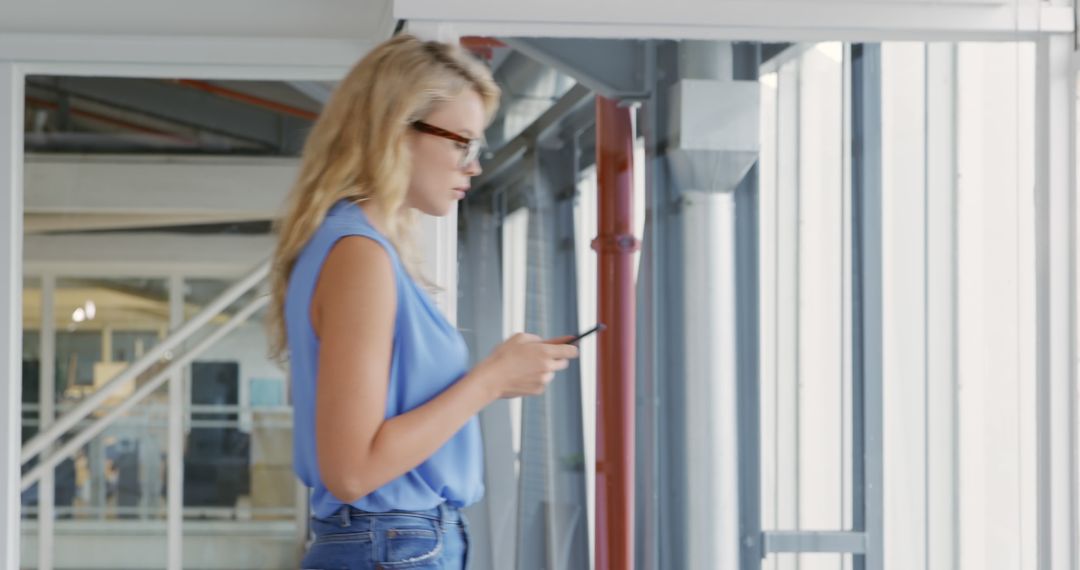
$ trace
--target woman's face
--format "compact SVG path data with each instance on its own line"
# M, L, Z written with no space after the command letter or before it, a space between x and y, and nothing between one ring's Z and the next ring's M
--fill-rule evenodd
M466 164L462 164L468 145L428 132L411 129L407 138L413 158L412 170L406 204L411 207L433 216L446 216L470 188L470 178L480 174L481 169L476 158ZM467 139L482 138L485 121L485 111L480 97L473 89L467 89L455 99L438 104L423 120L427 125L462 136Z

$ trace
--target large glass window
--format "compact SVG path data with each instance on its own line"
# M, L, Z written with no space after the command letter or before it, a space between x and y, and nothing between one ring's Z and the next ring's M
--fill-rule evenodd
M844 45L836 43L793 47L775 59L761 78L760 232L762 452L763 525L766 530L838 530L851 524L850 277L850 215L846 171L848 166L846 65ZM836 568L841 555L804 556L802 568ZM787 556L768 561L777 568L787 568L797 557Z
M862 324L882 328L882 417L866 419L883 423L882 453L885 567L1023 568L1036 566L1036 379L1035 46L1030 43L907 43L880 44L880 117L855 124L848 45L834 44L794 46L767 65L761 80L761 356L763 520L766 530L844 530L852 526L853 440L861 426L852 424L853 364L863 356L855 339L853 255L858 251L881 259L882 321ZM853 223L879 223L855 208L851 172L868 173L881 183L880 252L853 238ZM851 560L837 556L770 556L772 568L844 568ZM852 152L853 141L881 141L880 165Z
M190 423L185 454L185 503L187 516L192 518L293 519L297 508L306 509L306 504L298 504L297 481L292 470L292 410L288 405L285 372L267 358L267 341L264 326L265 310L261 310L196 358L187 373ZM233 283L218 279L187 279L185 283L185 315L190 319L226 290ZM253 290L231 304L208 328L208 333L255 299L257 294Z

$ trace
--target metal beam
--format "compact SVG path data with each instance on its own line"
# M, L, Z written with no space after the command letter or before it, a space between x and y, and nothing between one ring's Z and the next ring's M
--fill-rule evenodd
M143 78L154 77L164 78L187 77L229 80L253 79L339 81L356 61L376 44L376 40L262 37L258 38L158 37L114 35L104 36L76 36L61 34L20 33L16 34L0 34L0 50L6 61L25 62L25 73L50 76L73 75Z
M650 93L650 86L645 75L646 43L638 40L588 39L548 39L518 38L506 40L507 44L532 58L558 70L570 76L603 97L619 101L648 99Z
M730 0L722 2L653 2L646 0L581 2L562 0L533 5L476 1L448 3L437 0L395 0L395 16L413 21L434 21L453 25L461 35L555 38L639 38L663 40L774 41L977 41L1030 39L1038 34L1067 34L1074 29L1072 6L1034 2L948 0L926 3L903 0L860 1L826 0L807 2L788 0Z
M588 529L584 432L579 362L573 361L541 398L527 398L524 403L523 440L521 473L522 491L518 560L522 569L537 564L551 568L585 568L589 566ZM529 201L528 303L526 329L544 337L552 337L579 330L575 254L575 239L590 239L574 235L574 194L576 189L572 146L556 150L533 149L526 161L531 166ZM546 537L546 543L539 542L538 537Z
M1041 40L1037 45L1036 104L1036 249L1037 425L1038 569L1043 570L1076 570L1080 565L1080 522L1078 518L1078 479L1076 335L1076 171L1075 72L1070 64L1075 56L1071 38L1063 36Z
M853 312L853 449L854 529L867 533L866 554L855 561L857 570L882 570L884 566L883 539L883 410L882 391L883 369L883 319L881 133L881 58L880 45L857 45L852 48L852 156Z
M479 419L483 433L485 470L485 495L482 501L467 511L474 536L478 538L475 548L470 548L470 565L477 570L491 570L514 567L516 559L517 525L517 487L511 425L510 402L506 399L497 401L481 411ZM459 326L467 340L472 363L480 362L502 339L502 294L500 274L498 221L495 214L477 202L465 202L460 213L461 250L460 285L463 292L459 306Z
M688 436L686 423L680 420L685 414L687 364L685 360L686 314L683 293L684 257L683 252L684 218L681 205L673 199L674 192L665 157L670 109L669 86L679 78L669 73L665 78L653 74L656 84L652 98L641 107L641 129L645 138L646 212L644 239L646 243L638 280L641 287L639 352L644 352L639 384L643 391L640 401L648 404L650 410L642 414L639 435L639 472L641 483L638 487L637 510L641 514L636 563L643 570L692 567L687 555L689 530L685 524L690 492L684 483ZM656 42L651 45L646 67L677 69L677 45L673 42Z
M734 194L735 220L735 268L736 356L739 472L738 477L739 517L739 569L744 570L759 570L763 554L761 532L762 528L761 435L760 314L760 229L758 159L744 179L736 186ZM760 45L733 45L733 79L743 81L757 79L761 56Z
M162 156L142 157L120 156L82 156L28 155L25 168L26 214L58 214L184 215L207 216L218 219L274 219L289 189L287 182L295 178L300 163L294 158L233 158Z
M71 96L130 111L208 132L215 133L275 148L294 150L299 148L310 122L200 91L162 81L144 79L68 77L52 79L37 78L28 79L28 86ZM286 136L282 141L282 131Z
M740 568L747 570L760 568L762 549L760 535L762 526L761 513L761 433L759 355L759 313L758 180L756 164L734 191L735 229L736 357L739 465L738 473Z
M494 78L503 90L503 96L498 112L485 131L488 144L493 148L499 148L519 133L521 128L530 124L576 84L573 79L546 65L510 48L501 48L510 54L505 57L497 72L493 72Z
M12 570L20 567L20 514L21 504L19 488L21 432L22 323L22 221L23 217L22 154L24 80L18 66L0 61L0 228L5 228L0 235L0 267L5 268L0 283L0 378L4 379L0 386L0 508L0 569Z
M181 370L167 379L168 385L167 472L166 480L168 501L166 510L167 522L167 570L183 570L183 523L184 467L184 385L185 373ZM180 275L175 274L170 277L168 286L170 331L175 331L183 325L184 318L185 298L184 278Z
M48 429L55 417L56 391L55 375L56 361L56 333L55 306L56 276L46 275L41 277L41 317L39 325L40 366L39 379L39 431ZM49 470L42 479L38 489L38 556L37 565L39 570L53 570L55 546L55 470Z
M328 102L333 91L333 87L326 82L306 81L292 81L288 84L296 90L319 104L324 105Z
M935 44L926 47L926 244L932 244L926 251L926 381L927 487L926 514L927 568L959 568L959 479L958 408L959 380L956 367L958 359L957 286L957 114L955 108L957 89L957 44Z
M58 11L39 3L8 2L0 5L0 34L23 34L58 29L77 36L115 36L125 33L137 33L147 38L176 37L237 39L242 38L365 39L372 42L384 40L393 28L392 0L356 0L345 2L334 0L313 0L304 6L288 2L268 4L259 0L233 0L224 5L213 0L193 0L185 4L151 6L137 0L114 0L104 4L82 4L67 6Z
M837 553L866 554L867 535L863 533L853 532L772 531L763 533L762 538L763 553Z
M591 91L582 85L575 85L533 123L496 152L494 156L482 164L484 172L472 182L478 190L488 185L524 154L524 152L538 140L542 138L565 117L584 107L589 106L593 99ZM475 199L485 192L475 192L469 199Z
M549 131L533 146L540 147L558 147L576 145L578 162L577 171L579 173L595 164L595 110L587 103L568 115ZM519 183L529 174L531 168L528 161L524 159L528 152L522 152L520 157L501 170L498 175L485 181L483 187L478 190L487 197L493 192L501 192L520 187Z
M106 231L159 229L159 231L196 226L239 224L260 222L267 223L271 216L219 215L197 215L189 214L169 215L123 214L112 215L90 214L26 214L24 221L24 235L47 233L96 232Z
M25 258L20 257L20 265L28 275L52 271L70 275L103 276L111 275L142 276L181 273L187 276L239 277L253 260L268 256L273 249L274 241L271 235L181 235L162 233L117 234L102 233L89 235L33 235L25 237Z

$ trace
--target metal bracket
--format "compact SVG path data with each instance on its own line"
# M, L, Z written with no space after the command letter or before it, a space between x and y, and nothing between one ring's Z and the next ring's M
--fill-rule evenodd
M631 234L624 234L612 235L608 234L597 237L591 243L591 248L598 253L614 253L618 254L629 253L633 253L639 251L641 247L641 241Z
M863 554L867 553L867 538L865 533L859 532L799 531L771 531L763 533L763 545L762 554L766 555L770 553L806 553L810 552Z

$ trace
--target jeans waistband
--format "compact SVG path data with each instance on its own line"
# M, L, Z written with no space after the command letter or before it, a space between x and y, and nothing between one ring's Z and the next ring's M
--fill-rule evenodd
M464 517L459 508L443 503L436 507L424 510L394 510L383 512L374 512L362 510L351 505L343 505L339 511L329 518L345 526L349 526L349 521L351 520L384 516L412 516L431 519L442 524L464 524Z

